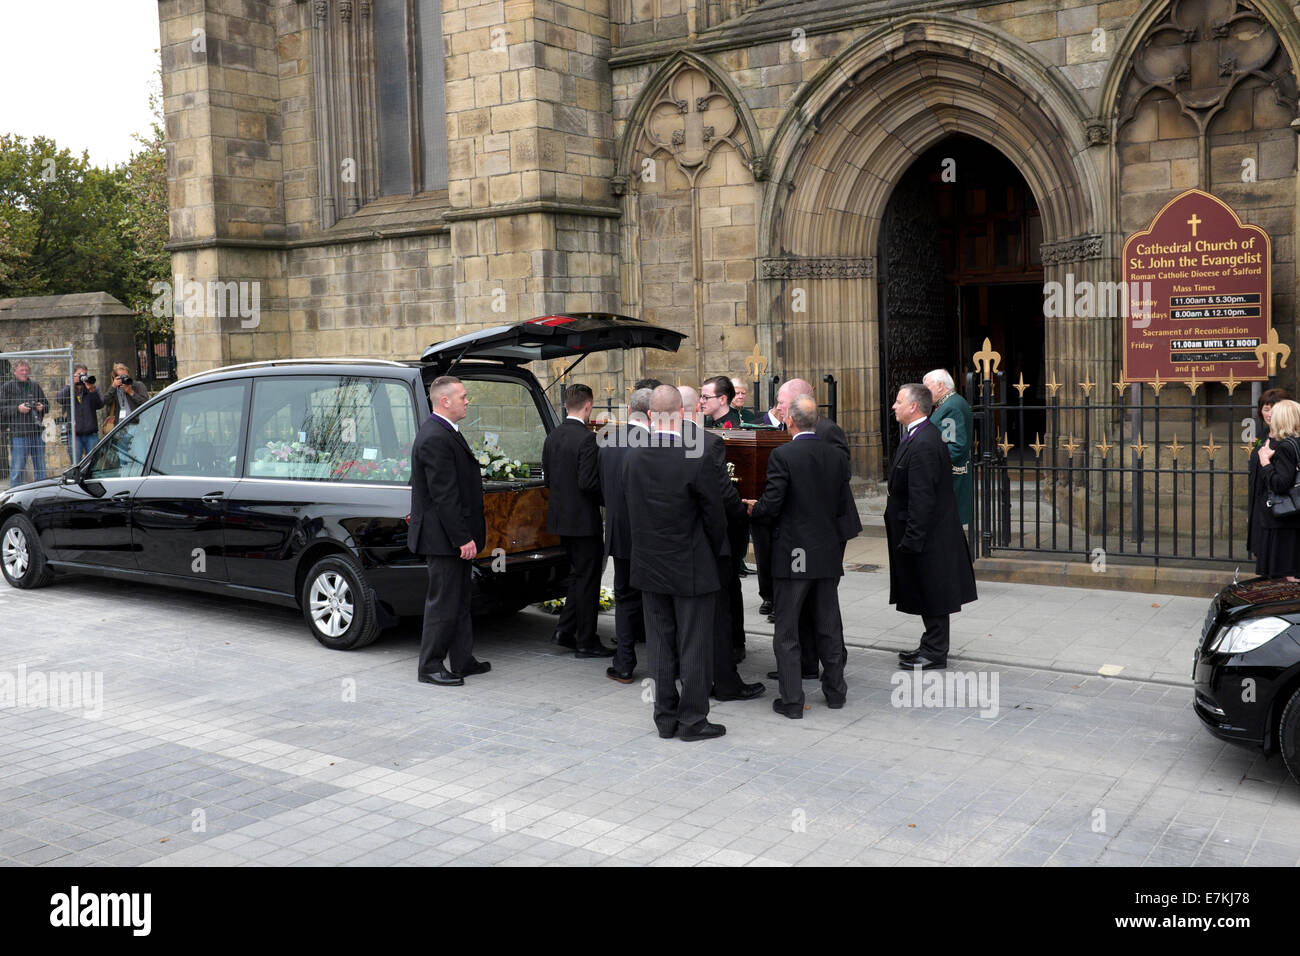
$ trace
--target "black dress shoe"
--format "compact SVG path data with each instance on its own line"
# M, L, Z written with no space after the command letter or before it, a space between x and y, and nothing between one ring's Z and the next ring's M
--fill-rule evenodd
M460 686L464 684L463 678L442 668L429 674L419 675L419 681L423 683L435 684L443 686Z
M490 672L491 668L490 662L474 660L468 667L457 673L461 677L471 676Z
M801 680L818 680L820 675L817 671L810 673L805 673L801 674ZM767 672L767 678L771 680L779 680L779 671L775 671Z
M615 649L598 644L590 648L577 648L575 651L575 657L580 659L601 658L609 658L615 656Z
M658 729L658 734L661 739L671 739L677 735L677 725L674 725L673 729L669 731L665 731L662 729Z
M725 735L726 729L724 725L704 721L693 727L679 730L678 737L684 741L696 741L716 738Z
M774 614L768 614L766 619L768 623L772 623L775 624L775 618Z
M738 692L721 693L714 692L713 697L719 701L735 701L752 700L764 694L767 689L762 682L743 684Z
M552 638L552 643L565 648L576 649L576 639L571 636L560 635L557 631Z
M827 706L831 709L843 709L845 702L845 700L832 701L827 698Z
M737 567L737 576L742 578L747 577L750 573L746 567L743 564Z
M760 605L759 614L763 616L771 616L773 611L772 602L770 601L763 601Z
M773 701L772 708L774 712L791 719L802 719L803 715L803 707L800 705L787 705L780 697Z
M606 671L607 677L610 679L623 684L631 684L634 680L633 673L631 670L624 672L619 671L614 667L608 667Z
M913 650L901 651L897 654L900 661L906 664L911 664L917 657L921 656L920 648Z
M904 665L907 668L925 670L946 669L946 661L936 661L926 657L919 655Z

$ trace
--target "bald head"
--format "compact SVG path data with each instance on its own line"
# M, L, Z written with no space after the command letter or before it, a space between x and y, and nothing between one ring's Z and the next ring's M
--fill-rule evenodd
M676 387L668 385L660 385L651 392L649 408L651 425L653 430L680 432L683 406L681 394Z
M813 431L819 416L819 411L814 397L807 395L801 395L791 402L788 415L788 429L798 433Z

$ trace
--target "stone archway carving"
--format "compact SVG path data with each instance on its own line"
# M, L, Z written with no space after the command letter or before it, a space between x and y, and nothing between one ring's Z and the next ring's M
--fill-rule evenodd
M1044 222L1045 279L1102 278L1109 270L1109 238L1103 231L1106 177L1089 135L1090 112L1081 97L1026 48L982 28L936 17L887 28L846 50L795 98L767 153L774 180L760 222L769 244L761 275L769 278L760 301L760 328L772 338L765 344L781 367L813 373L841 370L841 399L858 464L879 469L877 283L850 275L873 275L885 206L903 174L930 146L953 134L963 133L994 145L1015 164L1035 194ZM1047 326L1045 347L1062 375L1110 373L1111 329L1081 320L1057 320ZM798 280L808 314L796 316L791 310L791 295ZM862 266L849 270L819 267L819 261L858 261Z
M1198 188L1208 188L1210 127L1238 88L1249 80L1258 80L1272 88L1277 103L1294 115L1300 112L1300 99L1290 57L1264 13L1251 0L1173 0L1161 18L1145 31L1133 54L1116 104L1118 129L1132 121L1147 96L1160 90L1169 96L1198 132Z

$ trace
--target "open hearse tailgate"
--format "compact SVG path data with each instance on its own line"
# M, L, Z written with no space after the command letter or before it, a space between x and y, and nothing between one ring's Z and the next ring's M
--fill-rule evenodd
M648 348L676 351L686 335L633 318L609 313L573 313L543 316L510 326L502 326L481 330L430 346L421 357L421 361L446 366L461 359L492 360L513 364L577 357L594 352L619 349Z

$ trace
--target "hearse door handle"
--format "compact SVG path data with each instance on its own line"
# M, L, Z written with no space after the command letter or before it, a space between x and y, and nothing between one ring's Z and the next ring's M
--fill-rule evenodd
M126 490L120 491L112 495L112 499L125 499L131 497L131 492Z
M220 491L214 491L202 496L201 500L207 504L218 504L224 497L224 492Z

